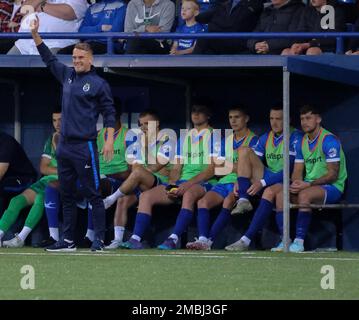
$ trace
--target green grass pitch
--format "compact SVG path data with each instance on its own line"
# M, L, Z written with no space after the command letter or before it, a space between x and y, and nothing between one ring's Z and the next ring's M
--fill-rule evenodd
M291 254L251 251L242 253L220 251L197 252L181 250L175 251L141 250L137 251L119 250L113 252L92 253L85 249L80 249L75 253L47 253L40 249L29 248L13 249L0 248L1 269L0 276L0 300L17 299L121 299L131 300L146 299L158 300L197 299L232 300L251 299L359 299L359 253L339 252ZM23 277L30 275L21 273L21 269L25 264L34 267L34 281L35 289L25 289L21 287ZM322 278L327 275L321 272L324 265L331 265L334 269L334 289L325 289L321 288Z

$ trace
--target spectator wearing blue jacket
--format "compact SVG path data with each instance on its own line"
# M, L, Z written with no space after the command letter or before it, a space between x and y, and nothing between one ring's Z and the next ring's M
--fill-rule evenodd
M88 33L111 32L123 32L127 5L128 1L126 0L99 0L87 9L85 17L79 29L79 33ZM107 51L107 43L106 39L100 39L94 40L88 39L84 42L88 42L91 46L94 54L105 54ZM57 53L62 54L72 54L75 44L62 49ZM116 53L122 53L122 41L115 40L114 47Z

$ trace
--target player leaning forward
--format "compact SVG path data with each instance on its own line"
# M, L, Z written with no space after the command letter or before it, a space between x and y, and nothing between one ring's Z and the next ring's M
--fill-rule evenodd
M39 20L35 19L31 24L32 35L38 50L43 60L52 73L63 86L61 136L57 150L58 172L63 208L64 238L45 250L50 251L75 251L74 235L77 211L75 197L76 183L77 179L83 187L83 193L93 208L93 220L95 235L95 239L90 250L95 251L102 250L105 233L105 211L99 190L99 165L96 141L97 135L96 124L100 113L104 116L104 128L107 128L107 140L102 151L106 160L111 160L113 156L113 139L115 120L115 111L111 91L107 82L97 75L92 65L93 59L92 51L89 45L85 43L77 44L73 51L73 68L68 67L58 61L43 42L38 33Z

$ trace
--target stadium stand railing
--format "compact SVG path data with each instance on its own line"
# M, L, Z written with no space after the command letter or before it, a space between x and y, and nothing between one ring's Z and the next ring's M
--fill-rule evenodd
M116 39L122 39L124 40L137 38L152 39L197 39L201 38L214 39L235 39L263 39L286 38L302 39L325 38L336 38L336 53L340 54L344 53L344 39L353 38L359 38L359 32L340 32L316 33L302 32L262 33L251 32L241 33L200 33L194 34L172 33L113 33L109 32L107 33L43 33L40 34L43 39L77 39L82 40L90 39L92 40L107 39L107 54L113 54L114 50L114 45L113 41ZM0 33L0 39L31 39L32 37L30 33Z

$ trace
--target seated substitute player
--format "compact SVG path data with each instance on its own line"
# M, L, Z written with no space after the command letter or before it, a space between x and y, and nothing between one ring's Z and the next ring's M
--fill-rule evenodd
M233 130L232 134L226 138L222 139L221 153L218 160L225 160L225 167L232 172L220 178L216 185L197 202L198 210L197 221L199 236L194 242L187 243L186 248L193 250L210 250L213 242L215 238L224 227L229 223L231 216L231 210L236 200L233 190L234 185L237 179L236 169L237 167L238 151L241 146L247 146L251 148L255 147L258 141L258 137L246 126L250 118L247 112L242 107L233 107L229 109L228 117L230 125ZM210 212L209 210L223 203L222 208L216 220L210 229Z
M271 130L260 137L254 152L249 147L243 147L239 150L237 170L237 185L234 189L238 189L238 200L236 206L232 211L232 214L240 214L252 210L253 208L249 200L249 196L253 196L263 189L264 187L272 185L282 181L283 177L283 110L281 106L273 106L270 111L270 120ZM291 155L294 163L295 149L295 144L301 135L301 132L291 127L290 146L290 157ZM262 161L265 161L265 167Z
M116 111L115 118L115 128L113 136L114 146L114 156L112 160L108 162L104 160L103 150L105 142L107 139L107 131L103 128L98 132L97 141L97 148L99 153L100 185L101 193L106 195L110 194L119 187L124 180L129 176L130 172L126 158L126 149L132 143L126 140L127 128L121 124L121 102L118 98L114 98L114 106ZM41 245L45 247L53 244L59 240L59 225L58 218L60 206L60 201L59 192L56 185L52 184L46 188L45 197L45 207L48 220L50 234L50 238ZM91 242L94 240L94 234L92 218L92 210L90 204L88 207L88 226L85 238ZM78 185L79 198L81 195L81 186Z
M182 3L181 12L181 16L184 21L184 24L179 26L176 31L178 33L197 33L206 32L206 26L196 22L195 18L199 13L199 5L197 0L183 0ZM196 39L180 39L174 41L170 53L172 55L178 55L191 54L193 51L196 43Z
M40 171L43 176L42 178L33 184L22 193L11 200L9 205L0 220L0 246L1 244L1 239L4 235L16 221L21 211L28 206L32 206L26 220L23 228L19 234L15 234L15 237L8 241L4 241L2 245L5 247L23 247L27 237L39 222L43 214L44 208L44 192L48 183L58 180L57 171L57 164L55 152L59 137L61 124L61 113L60 109L54 111L52 115L52 121L55 131L46 141L40 163Z
M209 125L210 111L207 105L201 104L194 104L191 114L191 117L194 128L185 135L183 143L177 142L177 151L176 160L170 173L168 185L160 185L141 194L135 224L133 235L129 240L121 245L122 248L133 249L143 249L141 241L144 233L150 224L152 211L154 205L169 205L182 199L182 205L173 232L166 241L157 248L162 249L176 249L178 239L187 228L192 219L193 215L194 206L199 199L215 184L216 180L211 178L214 176L214 164L212 163L211 154L214 149L210 147L212 140L212 129Z
M160 121L159 116L155 110L148 109L139 114L139 126L143 134L144 141L140 139L140 146L144 145L144 150L148 150L151 155L153 153L153 160L149 164L149 159L145 157L146 152L137 154L133 165L132 166L133 169L130 175L116 191L111 195L104 199L105 208L107 209L117 201L117 204L114 219L114 238L111 242L105 249L110 250L119 248L123 241L123 237L127 220L129 208L137 203L140 192L148 190L161 184L168 182L168 177L171 166L169 162L169 152L164 150L165 147L166 137L159 135L159 131ZM155 131L148 128L152 121L155 125Z
M333 204L338 202L343 194L347 175L345 156L339 139L333 134L321 126L322 119L320 113L315 107L306 105L301 108L300 113L301 125L305 135L297 145L295 163L290 187L291 197L291 202L302 205L319 204ZM296 224L296 236L294 241L289 248L290 252L304 252L304 240L311 221L312 209L308 208L300 208L298 212ZM283 192L281 191L278 195L276 200L278 217L277 224L282 236L283 233ZM273 251L283 251L283 243L281 242Z
M239 213L243 212L247 210L252 210L252 206L249 201L249 196L256 195L264 186L265 188L261 198L260 203L254 215L249 228L239 240L225 247L225 249L231 251L238 250L240 251L247 250L251 241L256 233L263 227L267 217L271 214L276 198L276 194L282 189L283 171L283 108L275 107L270 110L270 117L271 131L261 136L255 150L255 155L250 149L240 150L238 162L238 177ZM301 140L302 134L299 130L291 129L290 144L290 167L293 168L295 156L295 145ZM267 167L265 167L258 157L266 161ZM250 187L250 180L254 181Z

